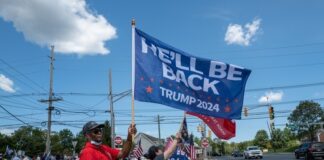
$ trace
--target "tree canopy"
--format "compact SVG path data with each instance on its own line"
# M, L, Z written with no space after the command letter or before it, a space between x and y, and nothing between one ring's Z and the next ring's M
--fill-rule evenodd
M297 137L300 139L307 137L310 140L315 140L315 136L316 132L320 127L320 126L315 124L315 123L322 122L324 119L324 114L323 110L318 103L311 101L301 101L299 105L296 108L290 115L288 118L289 123L296 128Z
M25 152L25 155L31 156L43 155L45 148L45 144L46 140L47 130L42 130L42 129L30 126L22 126L16 130L10 135L0 134L0 153L5 153L7 145L10 149L17 150L15 151L21 150ZM63 129L58 132L51 132L51 154L55 155L57 154L61 155L64 154L68 155L72 155L73 151L73 146L72 142L77 140L77 144L75 148L75 152L78 153L81 151L86 141L86 139L81 131L76 135L74 136L71 130L67 129ZM106 120L104 130L104 138L103 143L109 145L111 141L110 138L110 124Z
M255 145L256 145L262 148L262 149L267 148L268 140L269 142L269 137L266 131L264 130L259 130L256 134L253 142L254 144Z

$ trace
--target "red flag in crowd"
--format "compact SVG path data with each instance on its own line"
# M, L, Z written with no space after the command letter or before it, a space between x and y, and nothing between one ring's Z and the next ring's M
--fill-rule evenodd
M143 150L141 146L141 138L140 138L137 144L133 150L133 156L137 158L141 157L143 154Z
M236 124L234 120L225 119L221 118L217 118L203 115L192 112L186 112L186 113L197 117L203 120L213 132L218 138L227 140L233 137L235 137L236 133Z

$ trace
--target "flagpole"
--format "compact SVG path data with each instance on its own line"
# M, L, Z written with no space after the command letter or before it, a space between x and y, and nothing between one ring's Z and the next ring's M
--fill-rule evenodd
M131 112L132 122L131 122L133 126L135 124L134 113L134 94L135 78L135 19L132 19L131 26L132 24L132 85L131 98L132 96L131 105ZM132 138L134 142L134 136L136 135L132 135Z
M186 115L184 111L184 116L182 121L180 121L181 125L180 123L180 127L179 131L181 132L183 128L183 122L185 118Z

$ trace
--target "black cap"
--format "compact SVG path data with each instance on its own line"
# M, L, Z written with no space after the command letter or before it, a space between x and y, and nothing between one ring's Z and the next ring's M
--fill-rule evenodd
M104 126L104 124L99 124L93 121L91 121L87 122L83 127L83 130L82 131L84 135L90 131L96 128L103 128Z

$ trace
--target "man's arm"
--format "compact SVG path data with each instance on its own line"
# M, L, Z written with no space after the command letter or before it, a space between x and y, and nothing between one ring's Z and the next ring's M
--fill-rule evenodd
M178 132L176 135L176 137L173 141L172 145L163 153L164 155L164 159L169 159L175 150L177 146L177 145L180 141L181 137L181 134Z
M124 144L122 149L117 156L117 159L123 158L127 157L132 147L133 142L132 141L132 135L135 135L137 131L135 125L136 124L131 124L129 128L128 129L128 134L126 142Z

